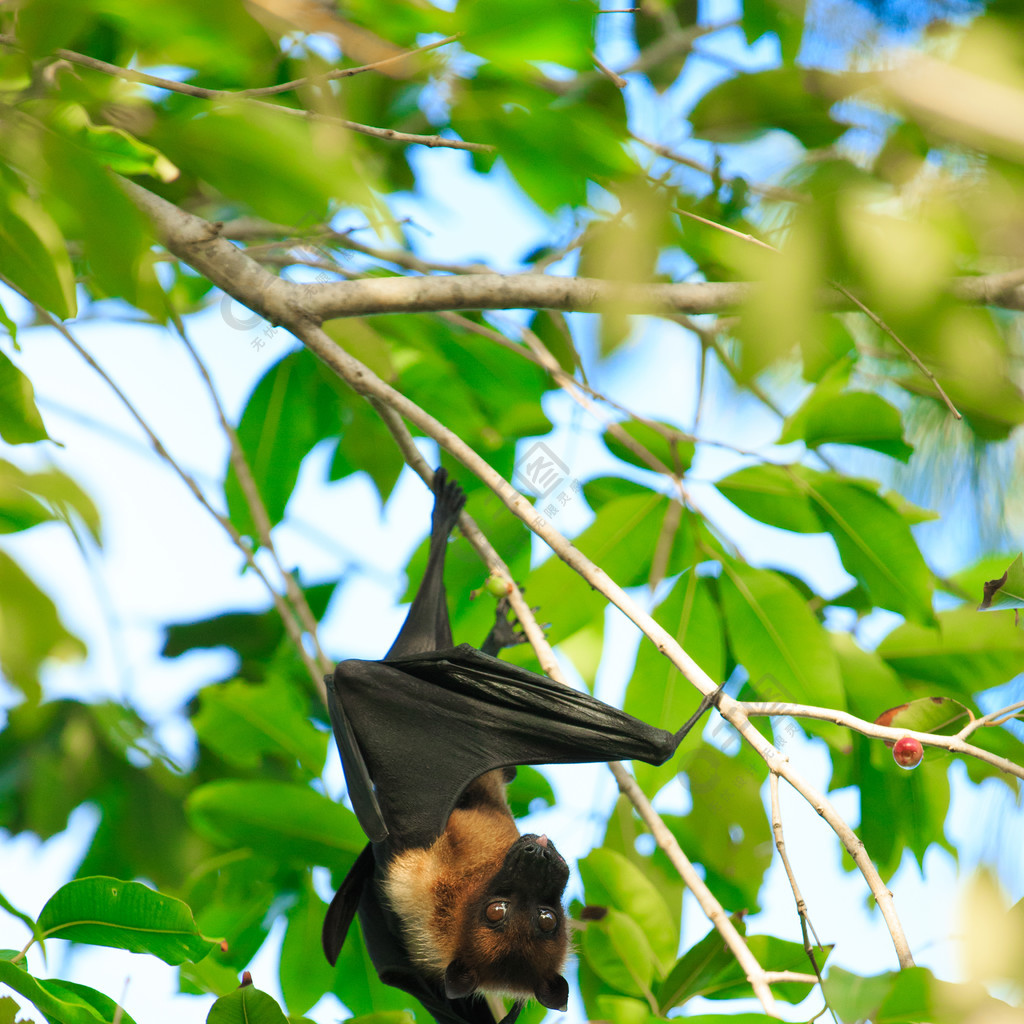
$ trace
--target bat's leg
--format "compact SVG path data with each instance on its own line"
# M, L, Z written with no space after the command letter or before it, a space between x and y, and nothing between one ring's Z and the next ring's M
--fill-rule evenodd
M712 693L704 695L696 711L688 720L675 734L674 740L678 746L688 733L697 723L708 709L719 705L719 699L725 684L723 682Z
M526 642L526 636L519 626L518 621L509 619L510 603L507 597L502 597L497 601L495 623L480 648L483 653L496 657L503 648L510 647Z
M423 653L453 646L443 579L445 554L449 536L457 521L465 502L465 495L455 480L449 480L444 468L438 468L434 475L433 488L435 496L428 561L425 573L402 628L385 658Z

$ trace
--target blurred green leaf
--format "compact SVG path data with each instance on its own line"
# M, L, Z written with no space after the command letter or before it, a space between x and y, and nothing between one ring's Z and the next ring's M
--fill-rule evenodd
M765 463L744 468L718 481L716 485L720 492L748 515L761 522L786 530L802 533L820 533L825 531L825 527L817 513L814 503L802 482L811 474L815 477L820 475L801 466L776 465Z
M908 461L914 449L904 441L902 418L898 410L876 394L859 391L840 391L841 384L832 385L827 381L821 383L796 412L787 418L779 443L783 444L802 439L811 449L830 443L854 445L878 451L904 462Z
M84 645L63 626L54 604L5 552L0 552L0 666L6 679L33 700L39 696L39 670L48 658L70 660L82 657L85 652Z
M192 792L185 805L189 818L198 831L221 845L251 847L266 855L303 864L319 864L338 870L346 869L365 844L365 838L352 812L310 788L283 782L224 780L208 783Z
M132 1018L107 996L93 989L71 982L54 979L36 979L19 966L0 957L0 981L30 1001L49 1021L63 1024L111 1024L115 1021L122 1021L126 1024L134 1024Z
M822 521L835 540L843 565L864 587L874 604L900 613L913 620L926 623L933 620L931 601L932 577L904 518L887 502L861 483L823 475L807 488Z
M827 99L829 76L821 72L795 67L782 67L769 70L738 75L727 79L704 95L691 112L690 120L694 136L717 142L746 142L772 130L788 131L809 149L831 145L846 131L846 126L833 119L830 110L832 102Z
M192 722L200 739L229 763L244 767L257 767L263 754L276 754L296 761L313 776L322 772L329 735L314 728L307 717L305 702L297 689L279 678L272 678L261 684L251 684L241 681L214 684L200 691L201 709Z
M467 49L497 64L518 69L528 62L546 61L581 70L590 67L589 54L594 45L594 5L587 0L570 0L554 5L541 0L523 0L513 3L508 0L467 0L456 7L456 31L464 32L464 44Z
M689 468L693 458L695 449L694 443L685 435L669 424L632 420L618 424L617 429L623 432L664 466L675 476L682 476ZM610 429L606 429L602 434L602 439L612 454L626 462L643 469L661 471L650 465L643 455L637 452Z
M655 957L642 927L629 916L614 909L610 909L600 921L589 921L583 935L582 948L588 964L611 988L628 995L644 996L649 993L655 977Z
M771 863L772 847L770 841L763 839L769 826L761 797L763 769L756 756L743 746L728 754L706 743L693 750L685 759L683 767L693 806L685 817L667 816L665 820L690 858L704 866L706 882L717 899L725 906L742 906L756 913L763 879ZM720 742L732 731L719 720L711 735ZM785 747L784 734L775 739L779 747Z
M0 352L0 437L9 444L29 443L49 439L34 399L34 391L30 381L4 353Z
M290 1017L308 1012L331 987L334 969L325 958L318 955L327 906L314 892L307 873L297 900L287 914L287 928L282 945L280 964L280 976L281 988Z
M73 274L66 241L52 218L43 207L23 192L10 188L8 179L0 172L0 273L29 300L63 320L76 314ZM4 392L11 393L11 375L8 369ZM24 417L25 393L22 385L19 403ZM27 424L41 430L41 424L36 425L30 419Z
M930 627L908 622L896 627L878 645L877 652L890 666L907 679L934 685L947 691L949 695L970 698L973 694L1007 682L1024 670L1024 633L1015 626L1012 616L983 615L972 609L962 608L937 614L937 626Z
M679 933L662 895L637 867L622 855L607 849L594 849L579 864L579 870L585 887L587 903L613 907L632 918L641 928L660 967L660 973L667 969L678 947Z
M1001 610L1024 607L1024 555L1019 554L1016 558L1001 576L984 584L984 598L978 610Z
M721 610L714 596L710 581L691 572L684 575L676 582L671 592L654 612L654 618L672 634L687 653L715 682L724 680L726 653ZM626 711L642 720L670 730L678 729L693 713L700 699L697 691L653 644L642 640L623 706ZM633 771L643 791L654 794L680 770L677 759L672 759L663 766L654 766L634 761ZM699 733L695 731L688 743L697 744Z

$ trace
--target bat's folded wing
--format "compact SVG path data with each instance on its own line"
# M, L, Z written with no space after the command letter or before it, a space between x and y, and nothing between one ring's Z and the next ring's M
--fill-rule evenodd
M442 832L460 794L473 779L492 769L523 764L580 763L634 758L659 765L675 752L674 734L651 726L584 693L563 686L545 677L494 658L466 644L458 647L380 662L350 661L339 663L331 680L332 697L340 707L346 734L338 737L349 787L360 794L352 800L366 833L376 841L377 807L389 834L388 843L396 848L428 845ZM355 749L359 757L345 757L346 747Z

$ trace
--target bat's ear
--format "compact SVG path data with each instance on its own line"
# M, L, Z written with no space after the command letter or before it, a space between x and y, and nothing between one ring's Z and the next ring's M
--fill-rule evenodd
M457 959L449 963L446 969L444 978L446 995L450 1000L470 996L478 987L478 981L476 972L462 961Z
M535 998L545 1007L562 1011L567 1010L568 985L564 977L557 975L553 975L540 981L535 990Z

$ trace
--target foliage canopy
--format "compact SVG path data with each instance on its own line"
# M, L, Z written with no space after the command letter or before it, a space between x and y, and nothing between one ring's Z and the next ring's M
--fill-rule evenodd
M944 845L952 759L963 759L972 787L995 778L1019 796L1024 750L1012 713L984 718L985 694L1024 672L1021 564L1005 541L1020 473L995 480L997 553L924 551L921 524L935 518L894 486L969 453L984 465L1015 460L1024 413L1019 310L1024 309L1024 15L1009 1L978 5L900 35L882 20L842 52L800 0L745 0L728 20L690 0L645 0L636 11L575 0L349 1L342 10L301 0L28 0L0 8L0 414L0 534L70 529L87 552L104 538L99 513L47 431L21 351L59 333L70 361L84 321L120 316L159 326L184 345L211 309L258 354L280 327L302 344L268 363L235 423L222 423L232 451L218 483L200 485L172 460L144 409L129 405L143 437L219 519L242 567L268 584L267 606L166 625L165 658L227 648L238 661L229 679L210 679L184 709L196 755L180 766L159 747L155 724L124 703L47 698L44 672L87 648L61 621L60 600L0 549L0 657L6 718L0 737L0 827L52 838L83 803L99 808L99 824L73 879L33 919L4 879L0 904L41 942L52 936L150 954L179 967L182 991L216 995L213 1024L283 1017L271 998L237 981L279 918L286 923L278 978L289 1015L300 1017L332 991L353 1015L396 1022L417 1009L375 979L359 942L347 944L336 972L318 958L324 903L312 869L341 878L365 841L351 812L325 795L326 717L317 686L328 666L315 634L343 580L284 570L273 546L312 451L330 449L326 483L364 475L386 506L405 465L425 469L413 439L435 441L464 484L485 539L470 531L453 546L449 584L456 638L482 638L494 604L469 597L489 571L499 587L523 580L563 658L594 683L610 599L647 633L623 698L628 712L673 727L693 709L696 691L727 680L726 725L664 767L636 766L635 779L650 799L679 776L689 787L689 810L663 816L655 852L638 842L643 826L624 796L581 869L587 902L607 912L582 914L578 981L588 1017L640 1024L704 1000L759 999L764 1012L824 996L837 1019L969 1021L1010 1010L976 982L1020 993L1024 922L987 875L972 883L968 980L956 986L915 965L886 884L904 859ZM744 917L761 909L780 778L819 810L877 901L893 939L893 971L865 978L825 963L829 948L747 931ZM108 995L26 969L26 951L0 951L0 982L59 1024L130 1021ZM860 802L856 831L778 750L801 729L823 741L832 762L828 791L851 790ZM501 209L460 210L460 185L481 179L534 226L532 243L510 257L500 246ZM762 530L782 551L804 535L826 540L839 586L823 585L816 561L750 557L748 534ZM473 226L460 237L423 238L415 219L443 200ZM682 876L718 929L681 946ZM555 798L541 774L524 771L511 795L518 812ZM885 745L909 732L926 745L922 766L903 774ZM717 408L771 422L771 440L747 445ZM598 453L585 473L562 463L566 423ZM571 545L558 533L568 504L591 511ZM651 400L622 405L618 378L640 379ZM947 488L938 511L957 515L977 497ZM511 656L556 670L544 640ZM527 524L559 555L534 565ZM669 410L664 382L685 381Z

